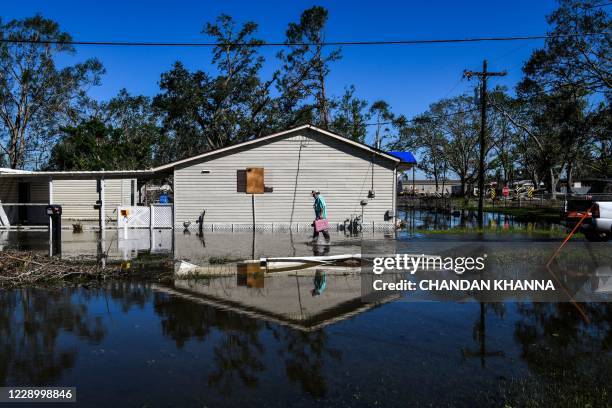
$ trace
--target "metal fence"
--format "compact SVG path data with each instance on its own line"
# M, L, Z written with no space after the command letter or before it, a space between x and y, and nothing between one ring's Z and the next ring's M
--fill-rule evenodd
M548 193L538 192L533 194L527 194L511 195L505 198L503 195L491 194L486 195L484 201L485 207L491 208L538 208L552 210L565 211L567 202L582 201L586 203L598 201L612 201L612 194L608 193L598 194L582 194ZM472 196L467 198L459 197L446 197L405 195L398 197L398 207L403 208L432 209L449 207L477 207L478 203L478 198Z
M561 194L537 194L530 197L515 196L515 197L492 196L485 197L484 201L485 207L502 208L545 208L563 210L565 203L565 195ZM449 197L429 197L407 196L402 196L398 198L398 207L430 209L444 207L476 207L478 204L478 198L472 197L467 198Z
M493 207L529 208L542 208L562 210L564 208L566 196L563 194L538 193L531 195L519 195L511 197L496 196L495 198L489 197L485 197L485 205Z

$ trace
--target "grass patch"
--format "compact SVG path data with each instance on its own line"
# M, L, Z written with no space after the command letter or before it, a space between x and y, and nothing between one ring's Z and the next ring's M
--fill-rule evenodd
M529 208L499 207L485 207L483 211L501 213L507 215L512 215L518 220L543 221L548 221L554 223L560 223L561 219L561 212L559 209L543 208Z
M581 362L575 370L558 367L543 371L538 375L532 375L525 378L512 379L500 389L504 407L526 407L530 408L549 407L565 407L569 408L580 407L610 407L612 403L612 396L608 382L612 372L609 365L611 361L609 356L601 356L586 364Z

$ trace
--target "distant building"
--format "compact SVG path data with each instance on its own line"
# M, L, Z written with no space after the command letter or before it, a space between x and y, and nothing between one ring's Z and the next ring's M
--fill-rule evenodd
M414 181L414 190L416 194L425 195L434 195L435 193L442 194L459 195L461 192L461 182L458 180L447 180L443 181L439 179L437 189L436 186L435 180L431 179L420 179ZM413 189L413 183L411 177L405 176L402 184L404 193L412 194Z

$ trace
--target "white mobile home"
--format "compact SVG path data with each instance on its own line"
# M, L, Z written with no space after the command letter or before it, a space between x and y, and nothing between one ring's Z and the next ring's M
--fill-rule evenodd
M194 227L200 219L204 228L232 229L250 228L254 225L262 229L309 228L314 218L311 190L319 190L326 200L328 219L332 225L341 224L353 215L363 215L364 228L393 227L396 204L396 182L398 168L413 164L404 162L398 157L310 125L300 127L206 153L157 168L156 172L172 172L173 178L175 215L174 219L175 227L181 227L186 223ZM244 176L251 169L259 169L263 175L263 188L259 195L246 192Z
M52 203L61 205L63 210L62 218L68 221L97 221L99 217L99 211L93 207L99 199L98 179L104 179L105 193L105 216L112 219L116 219L117 207L121 205L133 205L137 203L138 197L137 182L136 177L144 172L138 171L116 172L75 171L61 172L41 172L0 169L0 215L4 219L0 221L0 226L26 226L47 225L48 219L45 213L45 206Z

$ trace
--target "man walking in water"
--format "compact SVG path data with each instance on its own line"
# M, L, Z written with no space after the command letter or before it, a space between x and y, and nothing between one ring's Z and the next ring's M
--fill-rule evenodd
M314 199L313 207L315 212L315 220L323 219L327 219L326 204L324 198L320 194L319 190L313 190L311 193ZM317 242L319 235L319 231L316 230L315 224L313 221L313 243ZM322 232L326 242L330 242L330 236L328 230L324 230L320 232Z

